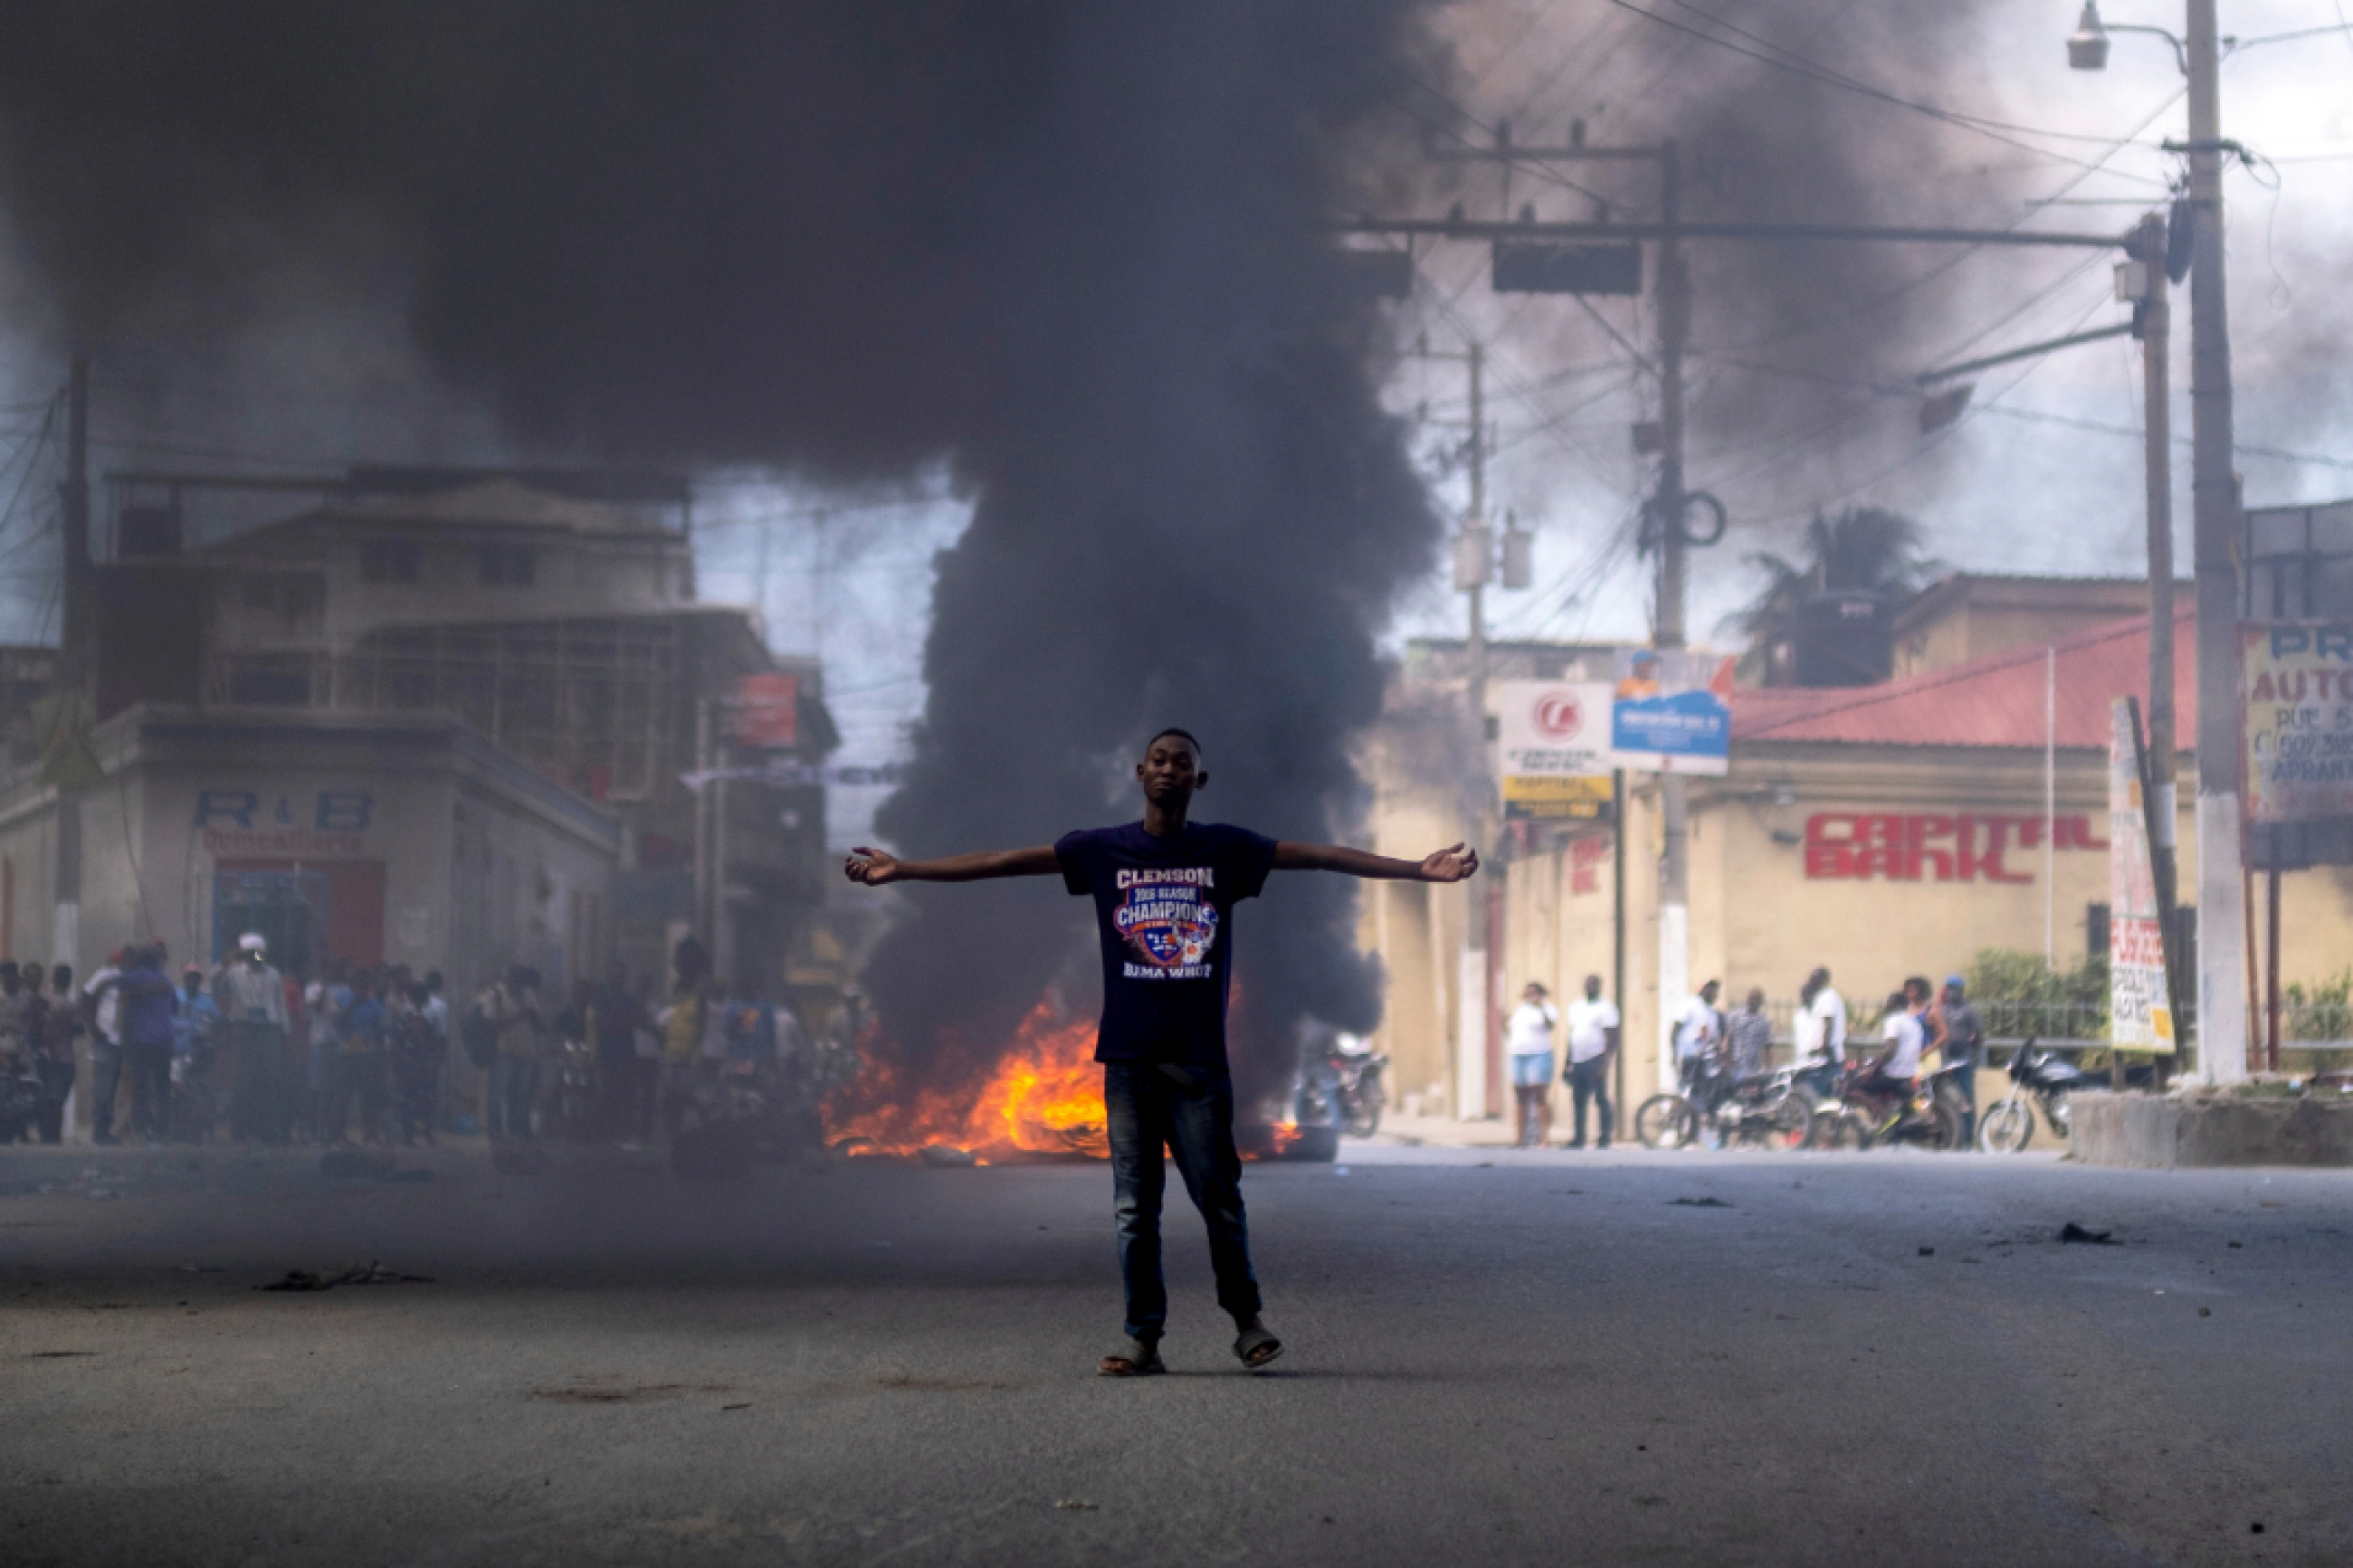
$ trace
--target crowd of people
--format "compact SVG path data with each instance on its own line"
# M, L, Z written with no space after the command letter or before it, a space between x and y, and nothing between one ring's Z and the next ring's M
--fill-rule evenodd
M1985 1051L1985 1029L1960 974L1948 975L1940 991L1918 975L1887 996L1880 1015L1881 1047L1869 1057L1849 1053L1849 1011L1827 968L1817 968L1804 982L1791 1022L1792 1065L1824 1100L1832 1096L1841 1076L1852 1068L1860 1091L1885 1102L1895 1116L1911 1096L1927 1053L1937 1052L1965 1105L1961 1130L1965 1148L1974 1140L1977 1071ZM1609 1148L1615 1125L1607 1069L1620 1044L1620 1017L1597 974L1586 977L1583 996L1562 1015L1541 983L1530 982L1506 1022L1505 1041L1516 1100L1518 1142L1523 1147L1550 1143L1556 1039L1565 1036L1567 1059L1561 1076L1572 1090L1575 1123L1568 1149L1585 1148L1589 1107L1598 1110L1598 1147ZM1683 1089L1696 1100L1711 1079L1735 1083L1767 1072L1775 1033L1763 990L1751 987L1737 1008L1727 1011L1718 1005L1722 984L1711 978L1676 1009L1672 1021L1676 1061Z
M813 1039L786 1005L729 996L713 985L698 942L680 944L670 995L659 1003L616 962L599 984L580 980L560 1005L549 1005L538 971L515 965L454 1011L440 972L328 961L280 971L260 933L243 935L235 958L215 968L188 963L174 982L162 942L124 948L78 986L71 968L0 962L0 1076L21 1089L22 1114L0 1136L59 1143L76 1089L87 1097L92 1142L205 1142L223 1134L238 1142L337 1145L432 1142L450 1129L527 1141L550 1133L631 1142L671 1134L735 1074L818 1088L839 1073L861 1017L854 996L832 1038ZM460 1062L478 1071L456 1082Z

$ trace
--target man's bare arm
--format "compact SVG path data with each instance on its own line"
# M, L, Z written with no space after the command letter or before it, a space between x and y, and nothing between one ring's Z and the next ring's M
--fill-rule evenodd
M886 852L864 847L856 847L844 863L844 875L853 882L873 887L908 880L954 882L1053 874L1060 869L1054 847L1048 846L1011 850L981 852L928 860L901 860Z
M1466 879L1476 873L1479 864L1477 853L1460 843L1432 854L1419 862L1384 857L1351 847L1286 841L1277 843L1273 865L1276 869L1331 870L1366 879L1416 880L1446 884Z

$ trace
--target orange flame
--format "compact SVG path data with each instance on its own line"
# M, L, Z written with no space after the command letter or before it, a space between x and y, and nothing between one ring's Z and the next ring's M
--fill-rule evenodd
M1023 1152L1109 1157L1101 1066L1092 1059L1096 1026L1091 1020L1065 1021L1049 1003L1041 1002L1020 1022L1013 1039L976 1089L961 1073L938 1085L905 1083L901 1065L862 1046L860 1076L824 1104L827 1140L854 1153L907 1155L938 1145L1000 1158Z

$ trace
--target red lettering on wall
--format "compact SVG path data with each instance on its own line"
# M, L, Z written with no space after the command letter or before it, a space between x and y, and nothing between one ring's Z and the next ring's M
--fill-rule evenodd
M1572 896L1598 893L1601 887L1600 873L1611 858L1612 838L1597 835L1573 840L1569 846L1570 891Z
M2010 870L2002 859L2008 847L2034 848L2042 847L2045 820L2038 815L1817 813L1808 818L1803 841L1804 875L1810 879L1867 879L2024 883L2033 880L2031 872ZM2107 840L2094 836L2088 816L2058 816L2051 826L2054 848L2105 851Z

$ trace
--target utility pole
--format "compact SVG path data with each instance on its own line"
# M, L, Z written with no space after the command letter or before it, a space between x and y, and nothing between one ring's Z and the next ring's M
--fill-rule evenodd
M62 487L62 625L54 731L59 734L79 725L86 738L95 669L95 584L90 542L89 427L89 361L80 355L71 361L69 384L66 473ZM83 851L79 793L59 785L56 795L52 963L79 966L78 949Z
M2189 153L2194 242L2190 279L2193 544L2197 603L2197 828L2199 866L2197 1013L2200 1077L2209 1083L2236 1083L2247 1073L2247 1025L2239 999L2246 966L2241 804L2239 494L2232 461L2233 428L2225 282L2219 103L2219 54L2215 0L2188 0Z
M1691 300L1689 280L1677 233L1680 173L1679 144L1670 138L1660 148L1662 236L1659 244L1659 303L1662 461L1651 518L1660 548L1653 643L1661 650L1680 650L1685 644L1686 559L1683 359L1687 343ZM1662 846L1660 872L1657 971L1661 1082L1662 1087L1673 1081L1672 1014L1691 989L1689 968L1687 778L1669 771L1660 775Z
M1466 948L1463 963L1465 1035L1461 1047L1465 1082L1475 1070L1481 1089L1475 1102L1482 1116L1495 1109L1502 1077L1494 970L1500 956L1500 934L1492 917L1500 904L1498 875L1504 871L1503 858L1494 852L1494 783L1490 770L1487 729L1488 652L1483 611L1484 586L1492 569L1493 543L1485 510L1485 455L1487 441L1483 400L1483 346L1474 340L1467 347L1470 437L1469 458L1470 508L1463 530L1463 552L1478 551L1478 570L1468 574L1466 648L1469 702L1474 731L1475 842L1493 858L1488 879L1467 889Z
M2150 795L2146 810L2168 983L2168 1005L2179 1043L2181 981L2177 926L2175 652L2175 598L2172 535L2169 395L2169 309L2166 268L2168 241L2165 217L2152 213L2139 226L2130 251L2140 268L2135 326L2143 353L2147 553L2150 597L2147 744Z
M1593 223L1539 224L1530 212L1499 225L1477 225L1454 216L1441 224L1361 222L1341 226L1364 231L1482 237L1497 243L1558 238L1620 240L1657 239L1661 461L1658 487L1650 506L1650 523L1659 554L1652 646L1665 651L1684 647L1689 540L1683 526L1686 509L1683 364L1691 316L1691 285L1680 242L1687 232L1680 216L1680 142L1671 138L1651 146L1588 146L1578 121L1564 147L1514 146L1506 125L1498 127L1494 149L1425 150L1430 157L1450 162L1496 162L1504 164L1506 220L1510 169L1514 163L1656 162L1660 174L1660 206L1656 224L1610 223L1606 211ZM1660 868L1657 969L1661 1081L1672 1081L1672 1012L1689 987L1687 777L1669 772L1660 776L1663 845ZM1751 236L1742 226L1709 226L1709 231L1730 238L1797 237L1794 228ZM1616 978L1618 1005L1626 1006L1622 959ZM1621 809L1618 827L1621 855L1626 840ZM1479 514L1474 468L1474 519ZM1847 238L1850 230L1825 231Z
M1416 343L1415 357L1464 363L1468 376L1468 445L1469 506L1455 539L1452 564L1453 585L1466 595L1466 702L1473 729L1472 839L1488 858L1482 884L1467 888L1463 942L1458 957L1456 1027L1451 1094L1458 1121L1486 1117L1503 1073L1493 974L1494 935L1491 912L1500 902L1495 879L1503 873L1501 859L1491 853L1495 824L1494 793L1486 734L1488 658L1483 612L1484 590L1493 574L1493 540L1485 520L1485 470L1484 347L1473 341L1460 352L1431 350L1424 340Z

